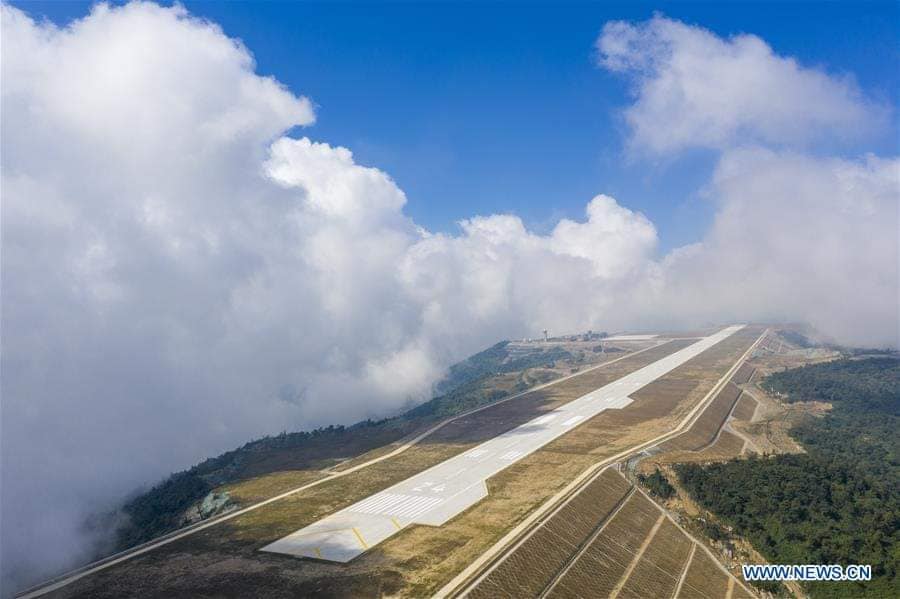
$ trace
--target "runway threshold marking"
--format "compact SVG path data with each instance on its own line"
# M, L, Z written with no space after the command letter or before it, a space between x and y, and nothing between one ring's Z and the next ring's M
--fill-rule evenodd
M672 338L659 343L592 366L578 372L541 384L504 398L466 411L442 420L388 453L343 470L332 470L326 476L251 505L167 534L155 539L91 563L16 593L16 599L34 599L64 587L78 580L178 540L260 508L300 492L348 475L370 466L399 455L452 422L546 388L635 356L672 342Z
M488 451L475 467L463 466L461 460L471 461L459 454L392 486L305 526L298 530L263 547L259 551L302 557L310 554L304 538L329 528L335 521L352 525L364 536L368 545L373 547L399 532L389 522L389 515L403 518L403 525L416 524L440 526L487 496L483 491L484 481L567 432L569 427L552 426L551 423L578 416L588 419L607 409L619 409L633 402L630 397L605 385L485 441L479 448ZM624 376L625 388L631 393L687 362L742 329L745 325L732 325ZM359 545L335 536L323 551L326 559L346 563L361 553ZM463 475L456 476L462 466Z
M387 521L389 516L403 517L403 525L416 524L440 526L469 507L485 498L484 481L567 432L570 428L550 425L576 415L588 419L607 409L621 409L634 401L619 389L625 389L631 393L687 362L742 329L744 325L732 325L624 376L625 385L614 391L605 385L485 441L478 449L488 450L475 466L463 466L459 460L472 461L461 455L452 457L339 511L318 520L261 548L261 551L303 557L311 550L304 548L304 539L338 521L354 526L364 535L369 546L374 546L399 532ZM324 552L326 559L346 563L361 553L358 546L335 537ZM463 475L456 476L462 466Z
M494 568L545 523L545 517L549 517L562 508L566 502L583 490L586 485L612 464L636 452L659 444L680 434L693 423L708 406L716 395L730 380L737 370L750 356L768 334L770 329L765 329L749 348L740 356L710 390L672 430L632 447L592 465L580 474L568 485L540 506L480 556L466 567L434 594L435 598L463 597L486 577ZM673 521L679 529L696 543L696 539L677 523Z

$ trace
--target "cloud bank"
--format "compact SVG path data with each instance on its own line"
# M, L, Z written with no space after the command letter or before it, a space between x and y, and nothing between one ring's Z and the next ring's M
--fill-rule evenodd
M311 101L256 73L251 53L212 23L193 18L182 8L136 3L114 9L101 4L66 28L35 22L16 8L2 7L2 449L2 555L5 580L20 584L86 558L91 544L81 527L85 514L113 504L132 489L258 435L383 415L426 396L449 363L502 338L550 330L694 325L714 321L769 319L809 320L842 341L878 344L897 343L897 159L815 159L789 148L735 148L730 144L744 128L763 141L787 142L764 117L722 116L722 132L710 136L677 134L668 141L634 124L632 142L670 153L694 140L724 150L707 192L719 211L713 227L698 243L658 258L655 224L603 194L589 201L583 220L563 220L547 235L534 233L515 214L472 216L455 235L428 232L404 214L405 194L384 171L355 163L351 150L285 134L316 119ZM678 62L646 58L658 54L655 20L643 25L613 24L604 31L608 65L649 90L674 77ZM842 81L800 70L798 94L837 94L836 107L851 103L861 119L878 118ZM671 118L698 121L707 104L690 102L675 106ZM736 44L669 20L667 27L719 44ZM795 64L755 48L763 69ZM840 110L824 110L805 125L813 129Z
M805 154L810 141L840 144L851 138L865 139L887 123L888 109L867 99L848 76L835 78L821 70L802 67L794 58L778 56L762 39L748 34L724 39L707 30L657 15L644 23L608 22L596 42L598 65L626 78L635 99L623 112L629 130L626 143L631 151L655 158L676 158L690 149L718 150L718 162L705 192L718 208L712 227L698 243L675 250L657 262L657 277L642 295L651 299L645 312L684 321L741 319L807 322L844 343L896 346L900 335L898 284L900 212L900 161L895 157L824 157Z
M660 263L665 280L661 297L671 312L690 322L705 315L714 321L738 318L739 313L752 320L806 322L841 342L866 346L898 345L898 279L898 203L900 176L900 161L869 156L858 159L819 159L795 153L752 148L729 151L722 157L714 173L709 192L719 207L713 226L701 242L674 251Z
M805 67L792 58L779 56L760 37L743 34L724 39L707 30L660 16L643 23L608 22L596 44L599 63L608 70L628 75L636 100L625 112L625 119L632 131L631 144L634 149L653 154L664 154L694 147L724 149L739 143L794 144L820 141L824 138L856 139L884 125L885 109L866 99L850 77L835 78L820 69Z

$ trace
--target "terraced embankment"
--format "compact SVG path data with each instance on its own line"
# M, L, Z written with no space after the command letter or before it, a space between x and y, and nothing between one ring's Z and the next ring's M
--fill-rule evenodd
M488 480L490 496L441 527L412 526L347 564L334 564L258 552L268 543L480 443L694 342L688 339L669 343L454 421L407 451L366 468L299 493L73 583L52 595L57 597L190 596L244 597L248 596L291 597L316 593L325 596L369 596L385 594L420 597L433 594L533 511L595 463L673 430L760 335L761 329L748 326L664 376L678 392L665 394L651 390L652 384L631 396L636 401L623 409L603 412Z
M633 491L633 487L613 469L607 469L562 507L545 525L541 527L491 573L469 596L475 598L489 599L502 596L525 597L537 597L547 589L573 556L583 549L611 514L621 506Z
M723 597L752 597L748 590L716 562L704 547L698 544L678 526L648 497L633 488L621 474L611 467L605 470L538 527L470 590L464 596L474 599L536 597L560 598L615 597L635 599L676 596L693 599L719 599Z

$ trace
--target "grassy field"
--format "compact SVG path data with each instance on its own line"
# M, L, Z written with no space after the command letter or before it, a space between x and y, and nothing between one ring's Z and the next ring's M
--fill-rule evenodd
M653 460L647 460L647 464L642 467L642 471L649 472L659 465L681 463L696 462L703 463L728 460L740 456L745 449L746 443L744 439L733 433L723 430L714 442L698 451L684 450L674 450L653 456Z
M747 393L742 394L737 403L733 412L732 417L736 420L747 422L751 422L757 407L758 403L752 396Z
M656 345L656 341L608 345L609 352L593 352L594 343L585 341L552 344L540 343L515 344L503 342L454 366L449 376L437 386L439 395L398 415L375 421L367 420L348 426L329 426L309 431L283 432L254 440L171 476L132 498L121 507L126 517L116 519L116 549L123 550L217 513L242 507L259 498L296 488L292 480L309 480L323 470L341 470L391 451L406 440L428 429L444 419L512 396L522 391L646 347ZM214 508L204 500L211 492L217 496ZM239 489L246 481L252 489Z
M745 362L732 377L731 381L737 385L741 385L750 381L754 373L755 369L749 362Z
M489 480L490 496L440 528L412 526L346 565L260 553L258 548L324 516L581 395L693 342L688 339L669 343L453 422L408 451L345 477L302 492L79 581L55 594L60 597L120 597L124 596L175 597L240 597L263 594L268 597L293 597L315 592L323 596L374 596L380 593L417 597L433 593L537 507L593 463L669 430L697 403L757 337L760 330L747 327L634 395L635 402L621 410L605 411Z

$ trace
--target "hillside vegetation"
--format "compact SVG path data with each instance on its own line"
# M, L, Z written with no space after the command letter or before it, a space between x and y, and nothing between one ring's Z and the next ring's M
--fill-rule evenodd
M149 540L185 525L185 512L212 491L222 485L279 470L325 469L342 460L397 441L433 422L492 402L559 375L555 372L537 369L524 371L542 366L553 367L557 361L575 359L570 353L559 347L546 348L536 345L533 351L512 353L508 349L509 342L503 341L451 367L447 377L435 386L440 395L395 417L360 422L350 426L327 426L310 431L288 432L251 441L240 447L204 461L187 470L176 473L152 488L134 497L122 507L128 521L117 530L117 549L121 550ZM499 375L507 375L503 381L493 380Z
M703 466L686 463L675 468L685 488L702 506L721 517L773 564L871 564L874 579L867 583L810 583L806 587L812 597L900 597L900 408L900 361L893 356L858 360L847 359L812 365L772 374L761 385L787 401L819 401L832 403L832 412L821 418L809 417L793 428L790 434L806 448L807 454L759 457Z
M524 355L513 355L509 350L509 341L502 341L489 348L470 357L450 367L448 375L434 387L436 392L442 396L464 385L493 375L517 371L552 363L556 361L573 357L570 353L561 347L555 347L529 352Z

